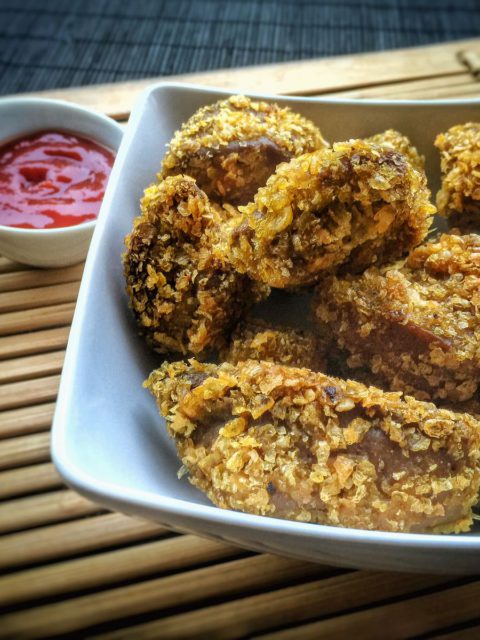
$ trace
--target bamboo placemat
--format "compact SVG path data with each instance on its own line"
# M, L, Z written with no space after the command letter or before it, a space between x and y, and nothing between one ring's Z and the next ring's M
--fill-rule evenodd
M43 271L20 266L0 257L0 572L0 637L21 638L63 637L142 638L358 638L418 637L459 639L480 637L480 581L475 577L430 576L347 570L245 551L233 546L188 535L178 535L158 525L107 511L65 487L49 459L49 432L68 335L83 266ZM292 63L256 69L211 73L187 79L214 85L283 93L297 93L387 97L480 96L480 86L476 78L480 40L428 48L299 63L296 73ZM85 88L47 94L94 106L118 118L128 114L133 96L146 84L141 81L110 87Z
M0 0L0 93L4 94L123 81L160 75L183 74L222 68L231 68L370 51L378 51L417 46L477 37L480 32L480 5L477 0L434 0L227 0L137 0L129 3L122 0L103 2L96 0Z

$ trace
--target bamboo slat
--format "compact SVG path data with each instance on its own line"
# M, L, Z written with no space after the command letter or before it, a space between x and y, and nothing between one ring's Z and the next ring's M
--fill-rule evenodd
M64 348L66 346L70 329L69 325L61 327L8 336L4 337L0 337L0 359L12 358L47 352Z
M375 99L403 99L414 100L435 99L439 100L457 98L467 99L480 97L480 83L475 83L471 82L460 85L450 86L443 78L444 84L434 89L428 90L424 87L419 87L404 91L398 87L392 88L389 92L385 91L381 91L377 88L368 88L361 90L346 92L338 95L338 97L350 98Z
M35 464L27 467L22 467L0 472L0 499L10 498L27 494L37 493L43 490L50 490L56 488L60 488L64 483L52 463Z
M0 411L0 438L7 438L37 432L50 427L55 407L54 403L38 404L17 409L5 411Z
M470 50L466 49L468 50L463 50L458 54L458 58L467 68L470 72L472 76L477 80L480 76L480 54L476 51Z
M65 351L55 351L57 352L44 353L36 355L0 362L0 384L51 375L60 373L62 368L65 355Z
M454 631L443 633L439 635L436 634L430 637L431 640L478 640L480 637L480 625L476 625L468 628L455 629Z
M54 491L36 496L16 499L7 501L0 504L0 533L7 533L13 531L72 519L83 516L102 512L102 508L71 490Z
M14 573L0 578L0 607L52 596L67 594L77 591L101 587L130 579L189 568L212 562L217 562L241 555L241 550L233 546L189 535L185 535L142 544L122 549Z
M80 282L78 281L52 285L0 293L0 313L10 312L36 308L51 305L56 305L67 302L74 302L77 297Z
M325 568L321 566L273 556L264 555L226 562L209 567L178 574L89 595L4 616L2 621L5 637L20 637L38 638L48 634L66 634L108 621L114 618L136 615L153 610L157 611L218 596L234 595L246 590L271 588L286 581L300 580L324 574Z
M373 86L339 91L335 93L335 96L340 97L360 99L366 98L367 99L437 99L438 95L448 89L456 96L461 97L459 93L466 89L471 88L480 91L480 83L473 79L471 75L467 73L462 73L454 76L448 77L448 81L444 76L412 80L406 80L388 85Z
M6 272L0 275L0 292L15 291L64 283L79 281L82 275L84 266L83 263L70 267L54 269L35 269L28 267L23 267L23 271L16 271Z
M128 629L116 631L100 636L109 639L131 638L154 639L187 638L206 639L212 637L226 639L251 636L253 632L261 631L307 620L313 617L330 615L347 610L353 606L365 606L393 597L397 597L429 587L440 585L446 581L446 577L421 576L402 574L396 575L363 571L360 571L318 580L239 599L235 601L206 607L189 612L178 614Z
M165 535L166 530L158 524L147 522L118 513L104 514L80 520L47 526L32 530L8 535L2 537L0 547L0 569L24 566L40 562L44 562L113 547Z
M56 375L36 379L16 382L5 384L0 387L0 411L2 410L26 406L33 404L42 403L54 400L57 394L60 376Z
M480 582L473 583L444 590L376 608L299 627L294 630L288 630L262 636L263 640L293 640L300 637L304 640L315 640L320 637L324 640L336 640L342 637L353 637L357 640L384 640L386 628L392 629L396 638L406 638L417 637L460 622L478 619L478 606L480 595Z
M26 266L12 261L4 256L0 256L0 274L13 272L28 269Z
M0 442L0 469L5 469L15 467L19 467L30 464L47 461L50 455L50 436L49 432L45 432L2 440Z
M443 87L431 93L433 99L443 100L456 99L475 99L480 98L480 84L478 83L470 83L463 85L459 85L455 87L451 87L447 84ZM429 94L423 91L411 94L407 96L408 99L421 100L427 99Z
M73 302L52 306L42 307L7 313L0 315L0 335L6 335L19 333L52 327L63 326L71 323L75 306Z

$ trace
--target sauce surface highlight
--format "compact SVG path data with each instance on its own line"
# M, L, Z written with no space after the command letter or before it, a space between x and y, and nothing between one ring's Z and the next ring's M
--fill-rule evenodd
M58 131L43 131L10 142L0 148L0 224L10 226L32 229L45 229L71 226L95 219L98 214L114 159L114 153L91 140L77 135Z

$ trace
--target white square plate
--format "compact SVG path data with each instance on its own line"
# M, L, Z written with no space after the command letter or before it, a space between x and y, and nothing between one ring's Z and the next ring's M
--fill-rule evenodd
M170 528L216 538L254 549L337 565L391 570L466 573L478 572L480 568L480 537L474 533L460 536L401 534L344 529L256 516L216 508L186 480L178 480L176 473L180 464L153 399L141 386L148 373L159 364L159 356L151 353L138 336L126 298L120 257L124 249L123 240L139 210L139 200L145 187L154 180L167 144L176 129L199 107L227 96L229 92L176 84L158 84L146 91L135 107L115 162L87 261L69 341L53 427L53 460L66 482L83 494L108 507L155 520ZM455 124L479 119L480 100L421 102L379 102L258 96L292 107L317 123L329 141L367 136L393 127L406 134L426 157L430 186L434 194L438 186L438 155L432 144L436 134Z

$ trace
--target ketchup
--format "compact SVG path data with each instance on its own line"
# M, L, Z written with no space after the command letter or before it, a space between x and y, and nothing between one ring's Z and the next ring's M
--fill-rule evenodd
M73 134L56 131L45 131L15 140L0 148L0 225L34 229L46 229L71 226L95 219L99 211L114 158L113 152L90 140Z

